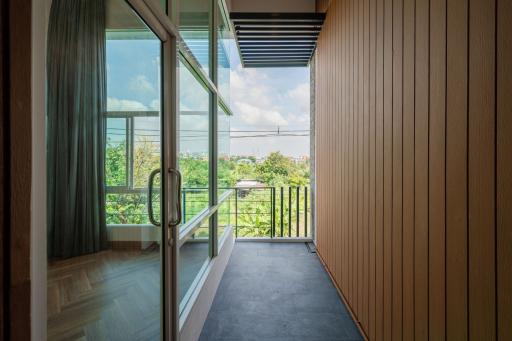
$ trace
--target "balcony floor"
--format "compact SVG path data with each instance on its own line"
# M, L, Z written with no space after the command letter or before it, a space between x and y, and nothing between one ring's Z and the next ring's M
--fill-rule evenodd
M316 254L310 252L304 243L283 243L237 242L218 289L217 293L201 334L200 341L254 341L258 340L275 341L298 341L302 340L315 341L363 340L356 326Z

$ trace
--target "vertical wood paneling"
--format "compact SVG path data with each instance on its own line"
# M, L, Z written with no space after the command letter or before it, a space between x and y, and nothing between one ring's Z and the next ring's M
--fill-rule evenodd
M366 336L371 340L508 340L512 338L512 163L512 73L510 65L512 58L512 4L504 0L341 0L332 2L316 49L316 117L318 250Z
M357 305L358 317L361 322L362 318L363 305L362 301L363 273L362 269L363 265L363 248L362 239L364 226L363 225L363 203L364 193L363 184L364 172L363 168L364 150L364 109L363 105L364 97L364 76L363 71L364 61L363 10L364 0L358 0L358 7L357 38L358 43L357 72L357 113L357 129L358 133L357 138L357 160L358 164L357 177L357 231L356 229L357 243L356 263L357 271Z
M511 97L512 91L512 71L510 62L512 58L512 42L510 38L512 34L512 2L508 0L498 0L497 37L497 148L497 258L498 262L497 266L498 340L503 341L512 339L512 297L512 278L511 274L512 264L512 178L512 133L512 101Z
M467 325L467 196L467 89L468 79L467 70L468 64L467 43L468 33L468 0L447 0L447 52L446 127L447 131L446 140L446 340L468 340Z
M325 12L329 7L332 2L331 0L317 0L315 6L316 4L316 11L319 12Z
M392 340L402 341L402 236L402 198L403 194L402 189L402 174L403 130L402 125L403 105L402 98L403 76L403 8L403 0L393 0L393 69L392 100L393 104L392 125L392 202L393 206L392 217L392 329Z
M343 210L344 213L342 218L343 224L343 238L342 243L344 250L343 257L344 275L342 287L347 293L348 271L348 244L349 240L348 235L348 212L349 202L348 179L349 181L348 173L349 161L348 163L349 145L349 130L350 130L348 118L349 118L349 105L348 96L350 87L349 76L349 65L348 61L349 51L346 47L348 44L343 45L343 60L344 76L343 83L344 87L342 95L343 99L343 106L344 126L342 131L344 135L343 164L344 197ZM342 1L342 8L343 30L343 41L348 42L349 40L349 31L348 18L349 14L347 1Z
M384 241L383 218L384 201L383 178L383 144L384 133L383 133L384 77L383 73L384 69L384 0L376 0L377 4L377 12L376 21L377 25L376 52L376 333L375 340L382 340L384 333L384 288L383 284L384 276Z
M404 0L403 7L403 207L403 279L402 277L403 337L404 340L414 340L414 171L415 119L415 111L414 104L415 94L414 90L415 72L414 47L415 49L415 0Z
M358 313L361 311L361 289L359 284L361 281L361 271L360 266L361 258L361 249L360 236L362 231L361 222L362 213L361 212L361 199L362 191L361 187L362 177L361 161L362 157L361 152L362 148L361 143L362 142L361 135L362 112L361 103L361 84L363 80L361 75L362 59L361 23L361 14L362 0L356 1L355 43L355 53L356 57L355 64L355 109L354 113L355 117L355 147L355 156L356 168L355 173L356 177L355 190L355 215L356 219L355 228L355 252L354 256L356 269L355 288L356 300L355 300ZM357 318L360 319L360 313Z
M348 99L349 105L349 144L350 148L349 153L349 184L350 202L348 214L349 215L348 230L349 255L348 256L350 269L348 278L349 286L349 292L348 292L350 303L353 307L354 303L354 299L353 295L354 291L354 281L355 275L353 263L354 257L354 221L355 223L354 214L355 201L354 194L354 183L355 176L354 167L356 163L354 161L354 88L355 73L354 42L354 25L355 19L353 14L356 0L350 0L348 14L348 21L350 26L349 31L349 55L350 60L349 64L350 69L349 74L350 90Z
M340 90L339 83L340 75L338 74L339 70L339 45L337 44L332 45L333 51L333 86L334 94L338 94ZM334 148L339 149L339 142L340 134L335 134L334 130L338 129L339 125L339 97L335 95L334 102L334 109L333 122L332 126L334 139ZM339 247L335 246L333 250L333 256L334 272L339 279ZM333 21L334 39L339 40L339 16L334 16ZM340 202L339 199L340 192L339 183L336 182L333 188L335 189L334 200L335 205ZM337 153L333 155L333 170L335 174L339 174L338 166L339 154ZM333 223L334 235L333 241L339 240L338 234L339 230L339 225L337 223Z
M369 284L369 187L370 183L369 178L369 106L370 102L369 97L369 0L364 0L363 13L363 24L364 40L363 50L364 62L363 69L364 79L363 83L364 89L363 107L364 113L364 121L363 134L364 138L363 169L364 176L363 181L364 194L363 199L363 232L362 236L363 250L363 264L362 268L363 272L362 311L362 324L365 330L369 330L369 309L368 305L369 291L368 292Z
M495 313L496 309L495 300L495 163L495 21L495 2L488 0L470 0L469 33L469 124L468 133L469 145L468 186L469 205L468 209L469 227L469 332L470 338L476 340L495 340Z
M383 340L387 341L392 339L392 274L392 217L393 195L392 163L393 153L392 145L393 137L393 0L385 0L384 13L384 117L383 121L384 131L384 169L383 173L384 185L384 280L384 331Z
M429 163L428 167L429 177L429 270L429 339L441 341L445 339L445 170L445 114L446 104L445 100L446 86L446 0L430 0L430 57L429 90Z
M415 201L415 218L414 273L415 309L415 340L428 340L428 211L428 133L429 121L428 117L429 111L429 22L429 0L416 0L416 19L415 80Z
M369 128L369 222L369 268L368 307L369 311L367 335L372 340L376 338L376 278L376 223L375 219L376 197L376 169L375 164L376 142L376 0L370 0L369 8L369 97Z

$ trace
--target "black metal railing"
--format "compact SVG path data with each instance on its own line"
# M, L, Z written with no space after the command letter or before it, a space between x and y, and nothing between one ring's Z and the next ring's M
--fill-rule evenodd
M310 213L309 186L288 186L286 187L232 187L219 189L220 194L228 190L233 190L233 195L222 205L223 209L219 211L219 226L223 225L224 220L234 227L236 238L247 237L251 238L266 237L310 237ZM195 216L202 210L208 206L208 188L185 188L182 192L183 222L186 222Z
M284 186L282 187L232 187L219 189L219 197L228 190L232 192L228 199L223 202L218 211L218 221L220 227L233 226L236 238L274 238L311 237L309 186ZM150 224L147 207L148 203L147 190L139 189L135 191L123 191L115 192L111 190L107 191L106 209L107 223L114 224ZM209 188L182 188L182 223L185 224L209 207ZM159 194L157 190L153 202L156 217L159 213Z

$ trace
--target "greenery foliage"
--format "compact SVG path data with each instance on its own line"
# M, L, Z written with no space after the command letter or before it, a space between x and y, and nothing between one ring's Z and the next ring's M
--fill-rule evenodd
M303 229L304 201L303 188L309 185L309 159L296 161L277 152L260 161L253 157L243 157L239 156L223 157L218 160L218 186L220 195L228 188L236 187L238 180L256 180L266 187L247 191L239 191L238 196L232 195L219 211L219 223L221 231L224 226L238 224L238 236L269 236L272 223L272 187L276 187L275 196L276 234L280 234L280 187L284 187L283 192L283 220L287 218L290 208L295 219L296 201L296 191L292 191L292 208L288 204L288 186L300 186L299 209L302 213L302 221L299 217L299 229ZM159 145L140 138L134 145L133 158L133 168L128 167L125 142L108 143L106 149L106 161L105 168L107 189L106 204L107 224L148 224L147 207L147 189L148 177L151 171L160 167ZM203 155L190 155L184 154L179 156L179 165L183 178L184 222L188 221L208 205L208 158ZM283 224L286 236L288 228L296 234L296 221L290 223L288 218ZM159 193L155 193L153 199L155 215L159 215ZM237 205L238 217L233 216ZM159 188L159 178L154 188Z

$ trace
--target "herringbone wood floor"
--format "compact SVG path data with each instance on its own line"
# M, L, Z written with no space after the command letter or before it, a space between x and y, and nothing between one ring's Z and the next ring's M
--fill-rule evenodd
M109 251L97 253L49 263L48 272L48 340L158 340L160 336L160 317L161 265L158 251Z

